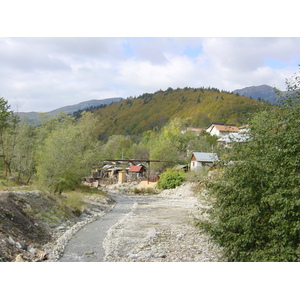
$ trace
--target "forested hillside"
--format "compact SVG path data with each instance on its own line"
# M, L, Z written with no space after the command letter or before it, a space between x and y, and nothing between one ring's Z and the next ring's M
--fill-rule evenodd
M208 126L210 123L215 122L227 124L240 125L247 122L247 117L258 109L259 102L255 100L242 96L212 88L193 88L175 89L170 88L165 91L158 91L152 94L147 93L135 98L128 98L100 109L95 112L100 121L99 133L102 140L114 134L131 135L141 135L144 131L156 129L160 129L169 121L174 118L189 119L189 126Z

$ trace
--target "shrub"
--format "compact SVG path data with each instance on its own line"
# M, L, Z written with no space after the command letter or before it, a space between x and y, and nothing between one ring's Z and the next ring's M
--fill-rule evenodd
M171 189L181 185L182 182L184 178L184 173L181 169L180 171L176 170L167 170L166 172L162 173L158 182L157 185L159 189Z

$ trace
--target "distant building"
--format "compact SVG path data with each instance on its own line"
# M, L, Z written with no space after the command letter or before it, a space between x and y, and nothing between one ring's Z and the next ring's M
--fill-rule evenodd
M219 137L221 137L229 134L230 133L236 132L237 133L239 132L239 128L233 125L226 125L215 123L213 123L207 127L206 132L208 132L211 136L215 135Z
M147 170L146 167L142 164L138 164L140 165L135 165L131 166L128 170L128 174L129 180L136 180L143 177L146 177Z
M229 134L222 137L217 140L217 142L219 145L223 145L226 148L231 148L232 142L244 142L248 141L249 137L249 135L245 132L247 131L242 131L242 132L235 133L237 132L229 133Z
M205 167L210 167L214 165L217 160L218 162L218 155L215 153L196 152L193 152L193 153L191 157L191 165L190 169L192 170L196 170Z

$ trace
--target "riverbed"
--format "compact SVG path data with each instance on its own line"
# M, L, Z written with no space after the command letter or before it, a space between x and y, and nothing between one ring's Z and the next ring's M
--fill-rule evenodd
M85 226L72 237L66 246L62 255L59 259L60 262L209 262L224 261L221 249L210 242L208 237L194 226L194 218L200 216L199 212L205 205L193 191L193 184L186 183L176 189L164 191L157 195L111 194L116 202L114 209L95 221Z

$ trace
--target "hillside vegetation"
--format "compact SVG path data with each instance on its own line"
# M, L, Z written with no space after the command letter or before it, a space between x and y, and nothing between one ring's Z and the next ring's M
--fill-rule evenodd
M193 88L175 89L170 88L165 91L158 91L152 94L146 93L136 98L128 98L116 103L113 103L96 111L95 114L99 118L100 124L99 133L102 140L114 134L131 135L141 135L144 131L151 130L160 129L169 121L174 118L189 119L189 126L208 126L210 123L215 122L227 124L240 125L247 121L247 117L258 109L258 101L242 96L212 88Z

